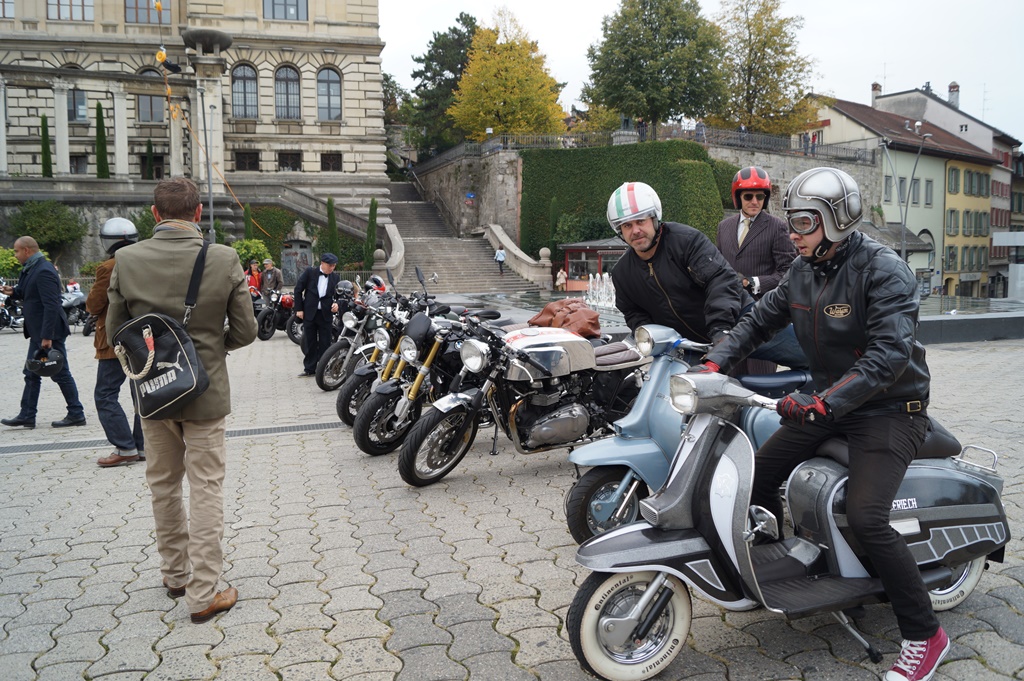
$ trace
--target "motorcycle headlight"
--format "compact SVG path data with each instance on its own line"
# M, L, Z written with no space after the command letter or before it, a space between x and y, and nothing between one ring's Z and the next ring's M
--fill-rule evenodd
M638 352L645 357L649 356L653 353L654 345L654 341L648 329L640 325L637 329L634 335Z
M696 413L698 402L698 398L695 385L685 374L677 374L669 377L669 387L670 401L672 408L680 414L687 415Z
M348 311L343 314L342 318L343 324L346 328L351 329L355 329L358 324L358 319L354 313L350 311Z
M407 336L403 336L399 342L399 350L402 359L409 363L415 362L417 360L419 353L417 346L414 340Z
M274 303L278 302L279 298L280 298L280 294L275 292L276 293L272 293L270 297L270 301Z
M377 328L373 334L373 343L380 351L387 351L391 349L391 341L389 333L383 328Z
M489 347L485 343L472 339L464 341L460 350L460 357L463 363L468 370L474 373L478 373L484 369L488 362L490 351Z

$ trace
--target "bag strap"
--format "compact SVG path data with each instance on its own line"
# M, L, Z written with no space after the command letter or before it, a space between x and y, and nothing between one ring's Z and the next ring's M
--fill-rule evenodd
M183 319L182 326L186 328L188 324L192 311L196 305L200 283L205 269L205 263L209 242L204 240L200 251L198 255L192 272L188 289L185 300L185 313Z

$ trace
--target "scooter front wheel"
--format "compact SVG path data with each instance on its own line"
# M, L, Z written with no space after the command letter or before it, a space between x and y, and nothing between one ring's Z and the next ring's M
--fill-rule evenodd
M338 393L336 404L337 413L342 422L347 425L352 426L362 404L371 395L375 375L363 375L353 374L342 386Z
M575 541L580 544L594 536L628 523L636 521L640 515L639 500L648 496L647 484L637 478L638 486L627 499L620 500L616 509L606 509L613 516L619 507L625 506L624 511L619 518L609 517L602 519L595 516L595 509L611 498L628 472L625 466L603 466L590 469L577 481L567 496L565 509L568 528Z
M625 623L612 621L626 617L659 573L653 572L616 573L598 573L590 575L583 583L570 605L567 616L567 627L572 649L582 667L594 676L611 681L638 681L652 677L664 671L685 647L692 616L692 606L688 589L677 577L668 574L664 588L671 588L672 595L643 638L637 641L633 632L625 632L623 644L613 638ZM650 612L643 612L641 622Z
M930 590L929 595L934 611L938 612L950 610L960 604L969 597L980 581L985 569L987 557L982 556L953 569L954 575L952 583L947 587Z
M470 414L466 405L458 405L445 413L433 407L425 411L407 435L399 456L399 473L406 483L415 486L425 486L441 480L462 460L474 441L477 430L476 414ZM454 438L466 419L473 419L459 440Z

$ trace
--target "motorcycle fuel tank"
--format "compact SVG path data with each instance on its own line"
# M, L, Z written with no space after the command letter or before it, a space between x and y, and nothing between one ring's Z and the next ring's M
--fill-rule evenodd
M503 340L514 348L527 353L550 373L551 377L564 376L574 372L594 369L596 365L593 347L590 342L577 334L557 328L542 327L522 329L508 333ZM548 378L536 368L518 360L512 360L506 372L506 379L513 381L530 381Z

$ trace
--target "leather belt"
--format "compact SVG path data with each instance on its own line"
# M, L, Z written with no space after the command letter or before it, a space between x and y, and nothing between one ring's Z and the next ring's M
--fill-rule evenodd
M899 411L905 413L916 413L923 412L926 408L928 404L928 400L913 400L915 401L902 402L898 403Z

